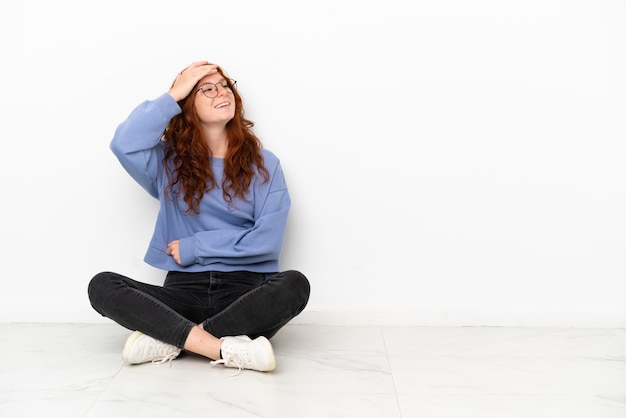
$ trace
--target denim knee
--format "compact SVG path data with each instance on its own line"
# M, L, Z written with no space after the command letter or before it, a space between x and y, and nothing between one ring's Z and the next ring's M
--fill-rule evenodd
M101 311L106 295L110 294L112 282L112 273L108 272L102 272L95 275L90 281L88 287L88 296L91 304L94 309L100 313L102 313Z
M294 270L283 271L285 277L292 295L291 301L292 300L298 313L302 311L306 306L308 302L310 294L310 284L305 275L298 271Z

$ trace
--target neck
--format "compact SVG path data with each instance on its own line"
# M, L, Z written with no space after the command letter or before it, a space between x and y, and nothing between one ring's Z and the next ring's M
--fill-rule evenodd
M214 130L206 129L204 132L209 147L213 156L219 158L224 158L228 147L226 130L222 129L218 130Z

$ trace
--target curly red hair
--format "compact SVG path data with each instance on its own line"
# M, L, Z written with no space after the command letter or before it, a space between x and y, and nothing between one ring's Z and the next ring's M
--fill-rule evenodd
M194 104L193 94L178 102L183 111L171 119L164 133L164 139L167 144L163 163L170 179L165 191L170 195L177 198L182 194L187 207L186 213L199 213L199 203L205 193L216 187L221 187L223 198L230 203L236 197L245 199L252 180L257 173L262 176L264 182L269 181L269 173L264 164L261 152L262 144L252 130L254 123L244 117L242 98L235 88L231 85L236 107L234 118L226 124L228 146L224 160L224 178L221 185L217 185L211 164L211 151L204 136ZM219 66L218 72L230 83L229 79ZM191 91L196 91L197 86Z

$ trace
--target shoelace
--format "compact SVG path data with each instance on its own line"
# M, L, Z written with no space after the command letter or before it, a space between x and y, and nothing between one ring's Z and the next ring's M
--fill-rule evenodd
M237 366L238 368L237 372L236 372L228 377L233 377L239 375L243 369L243 367L240 361L233 357L231 357L227 364L227 361L223 359L212 361L211 360L210 365L219 365L217 364L232 365L230 364Z
M174 360L178 355L178 353L175 353L173 352L169 354L160 359L156 359L152 360L152 364L162 364L166 362L167 362L171 363L168 365L171 367L172 360Z

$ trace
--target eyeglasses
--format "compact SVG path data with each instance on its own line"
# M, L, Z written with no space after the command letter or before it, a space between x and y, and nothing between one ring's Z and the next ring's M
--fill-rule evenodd
M218 94L218 85L222 87L227 93L232 93L233 88L236 86L237 81L229 78L223 80L217 84L213 83L206 83L201 86L197 91L196 89L196 94L201 91L207 98L215 98Z

